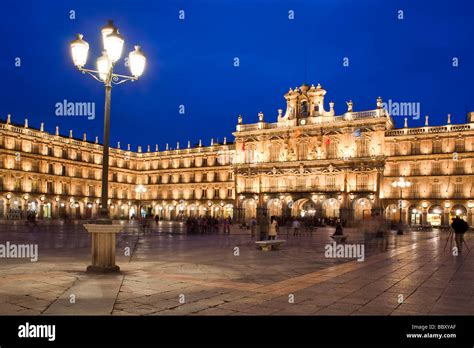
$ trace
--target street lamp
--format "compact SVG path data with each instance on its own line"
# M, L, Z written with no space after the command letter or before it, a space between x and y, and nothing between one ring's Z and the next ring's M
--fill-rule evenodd
M145 185L138 185L135 189L135 190L139 197L138 199L139 199L138 209L139 213L139 218L141 218L141 194L146 192L148 190L143 186Z
M113 72L115 65L121 58L124 44L124 40L111 20L101 30L103 51L101 56L96 60L97 70L93 70L84 68L88 58L89 44L83 39L83 35L78 34L76 39L70 43L71 53L74 64L81 73L89 75L104 85L105 89L104 128L102 164L102 178L101 201L99 216L97 223L93 224L84 224L84 226L92 236L92 264L86 269L91 272L116 272L121 269L115 264L115 235L123 228L119 225L113 225L109 217L108 206L109 141L110 131L110 112L112 84L121 84L128 81L135 81L143 74L146 62L146 58L138 46L129 55L129 65L131 72L131 76L117 74Z
M135 50L129 53L129 65L132 76L120 75L113 72L115 65L121 58L124 44L124 39L119 33L118 29L114 26L113 22L109 20L107 24L101 29L103 49L102 55L96 60L97 70L93 70L84 68L87 61L89 49L89 45L83 38L83 34L78 34L75 40L70 43L71 53L74 65L84 74L86 73L105 85L105 101L104 124L103 151L101 204L100 215L100 220L109 220L107 198L108 200L108 185L109 151L110 119L111 88L113 84L121 84L128 81L135 81L143 74L146 63L146 58L139 46L135 46Z
M399 210L400 210L399 221L398 231L397 234L402 235L403 235L402 222L402 214L403 194L403 189L411 186L411 182L406 180L402 177L397 181L393 181L392 186L395 188L399 188L400 195Z

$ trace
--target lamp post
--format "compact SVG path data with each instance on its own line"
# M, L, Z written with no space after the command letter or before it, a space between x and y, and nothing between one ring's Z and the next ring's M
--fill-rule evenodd
M411 182L406 180L402 177L392 183L392 186L399 189L400 202L399 203L399 224L397 234L399 235L403 235L402 222L402 214L403 194L403 189L411 186Z
M102 168L101 206L98 218L94 224L83 224L92 237L92 264L87 268L88 272L100 273L117 272L121 269L115 264L115 235L122 229L121 225L113 225L108 212L108 188L109 154L110 116L111 94L112 85L136 80L143 74L146 63L146 57L141 51L139 46L135 46L135 50L129 53L129 65L132 76L114 74L114 67L121 57L124 44L124 39L119 33L113 22L109 21L101 30L102 40L104 50L96 62L97 70L84 68L88 58L89 44L83 38L83 34L78 34L76 39L72 41L70 45L73 62L77 69L84 74L86 73L105 86L105 99Z
M93 70L84 68L88 57L89 45L83 38L83 34L78 34L76 39L71 42L70 46L74 65L84 74L88 74L98 81L104 84L105 88L104 133L103 139L102 184L101 197L100 220L109 220L107 199L108 201L108 182L109 160L110 109L112 84L121 84L128 81L135 81L143 74L146 63L146 58L139 46L135 46L135 50L129 53L129 64L132 76L120 75L113 72L115 65L121 57L124 43L124 39L119 33L111 20L107 25L102 28L101 32L103 45L104 49L101 56L97 60L97 70Z
M138 207L139 219L141 219L142 218L141 213L141 194L146 192L148 190L142 185L138 185L135 189L135 190L138 195Z

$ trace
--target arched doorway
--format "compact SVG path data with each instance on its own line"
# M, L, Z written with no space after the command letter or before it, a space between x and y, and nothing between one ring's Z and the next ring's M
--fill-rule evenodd
M458 204L453 206L450 212L450 222L457 216L466 221L467 221L467 209L462 205Z
M394 223L398 222L399 218L399 212L398 208L396 204L391 204L387 206L385 210L385 218L393 223Z
M93 204L92 202L87 202L85 205L85 212L84 216L86 219L90 219L92 218L92 214Z
M52 202L50 201L44 201L40 204L42 204L42 218L51 218L52 214Z
M427 223L431 224L433 226L441 226L443 221L443 216L442 218L443 213L443 209L441 206L437 205L432 205L428 210L427 219Z
M328 218L338 218L339 216L339 201L335 198L330 198L325 200L324 199L322 206L323 217Z
M37 201L33 199L28 199L30 200L26 200L25 204L26 208L26 212L27 216L33 215L37 217L39 212L39 205Z
M365 198L360 198L355 200L354 199L353 207L355 220L361 220L368 219L371 217L372 205L371 201L369 199Z
M243 200L242 205L243 221L247 221L252 218L256 218L256 210L257 206L256 205L256 201L252 198L248 199Z
M414 205L413 205L409 207L409 224L412 225L421 225L422 223L422 213L421 209Z
M224 218L226 218L231 217L229 218L233 219L233 204L230 204L230 203L224 206Z
M280 199L276 198L274 199L270 199L267 203L267 207L269 214L269 216L282 216L282 204Z

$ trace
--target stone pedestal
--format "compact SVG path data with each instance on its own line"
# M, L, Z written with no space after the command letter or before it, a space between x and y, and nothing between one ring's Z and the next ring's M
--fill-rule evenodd
M87 272L96 273L104 273L119 272L120 270L119 266L115 265L116 235L122 228L122 225L102 224L84 224L84 226L89 233L91 233L91 238L92 264L87 267Z

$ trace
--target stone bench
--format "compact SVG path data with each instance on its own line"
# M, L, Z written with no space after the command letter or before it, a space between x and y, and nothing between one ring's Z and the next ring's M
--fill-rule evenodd
M264 241L257 241L255 242L258 248L263 251L275 250L280 249L282 245L287 241L285 240L268 240Z
M338 243L345 243L347 239L347 236L345 235L331 235L331 239L332 238Z

